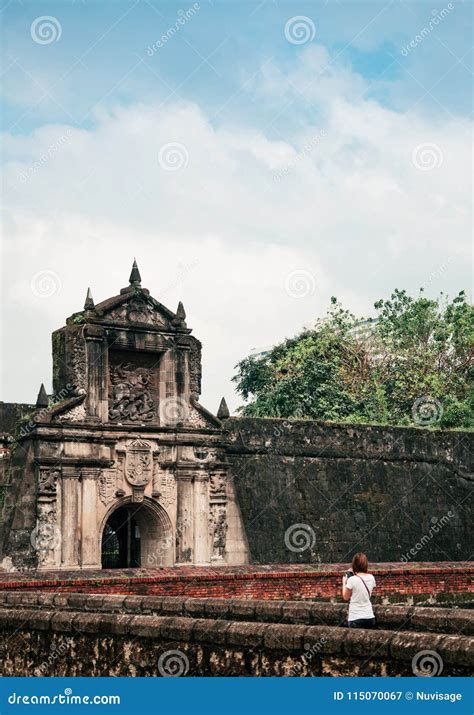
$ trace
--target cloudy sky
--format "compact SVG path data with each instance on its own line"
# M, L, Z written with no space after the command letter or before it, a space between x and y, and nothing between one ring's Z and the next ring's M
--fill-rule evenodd
M332 294L355 312L371 314L374 301L396 288L453 294L471 286L472 3L463 1L385 0L295 0L168 2L160 0L1 0L3 71L1 83L3 124L2 319L3 360L1 400L33 402L41 382L51 391L51 332L82 306L88 285L96 302L118 293L127 283L133 257L137 258L144 284L156 298L172 309L182 300L195 335L203 342L203 404L215 411L223 394L233 410L241 403L230 380L237 360L293 334L325 312Z

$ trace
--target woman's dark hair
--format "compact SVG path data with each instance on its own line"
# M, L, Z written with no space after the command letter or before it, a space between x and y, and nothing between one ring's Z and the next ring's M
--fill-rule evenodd
M360 572L364 573L368 573L368 559L366 555L361 552L357 552L354 556L352 560L352 569L354 573Z

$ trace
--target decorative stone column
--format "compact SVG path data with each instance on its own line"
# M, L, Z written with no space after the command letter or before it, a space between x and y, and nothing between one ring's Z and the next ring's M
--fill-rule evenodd
M194 564L199 565L208 564L210 560L208 532L209 508L209 474L203 469L196 473L194 479Z
M105 335L105 331L102 327L95 325L89 324L85 326L84 334L86 343L87 377L87 394L86 403L87 415L90 419L97 420L104 422L108 421L108 349Z
M63 467L62 482L62 510L61 540L62 550L61 567L65 569L70 568L79 568L80 536L79 529L81 505L78 497L79 485L79 475L77 469Z
M81 541L82 551L80 560L82 567L95 567L100 568L100 555L98 551L97 516L97 484L100 473L100 469L93 467L81 467L82 487L82 539Z
M177 515L176 538L176 552L177 564L192 564L194 559L194 547L193 532L194 512L193 471L182 471L178 467L176 476L177 478Z

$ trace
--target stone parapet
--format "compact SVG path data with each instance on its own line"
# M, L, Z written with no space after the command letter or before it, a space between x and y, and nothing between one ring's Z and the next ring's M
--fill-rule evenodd
M145 596L107 595L76 593L49 593L21 591L0 591L0 609L28 609L83 612L117 613L128 615L174 616L201 619L304 625L346 626L347 621L347 605L317 602L255 600ZM374 605L374 611L379 628L391 630L419 631L470 636L474 634L474 621L470 609L392 605L388 606Z
M167 675L165 661L171 651L179 660L183 676L273 676L277 675L316 676L366 675L389 676L414 674L414 658L426 649L436 652L439 666L445 675L457 676L468 675L474 663L473 637L385 630L366 631L323 625L302 625L215 620L177 616L142 615L29 608L0 608L0 672L2 676L38 675L59 676L154 676Z

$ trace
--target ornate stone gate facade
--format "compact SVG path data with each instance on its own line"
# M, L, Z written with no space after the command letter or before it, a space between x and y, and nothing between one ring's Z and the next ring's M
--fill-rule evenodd
M30 565L42 569L70 569L101 568L101 540L109 518L118 508L125 508L133 518L140 536L140 567L180 564L245 563L246 551L232 541L242 539L228 526L236 523L236 513L229 514L229 505L235 505L225 452L225 437L219 417L229 416L224 400L216 417L199 404L201 373L201 344L191 334L181 302L175 314L142 289L139 271L134 262L129 285L116 296L95 305L89 290L84 309L68 318L66 325L53 334L53 372L54 404L50 407L45 392L39 394L38 410L21 440L24 475L19 499L33 498L35 505L30 543L11 547L12 557L31 551Z

